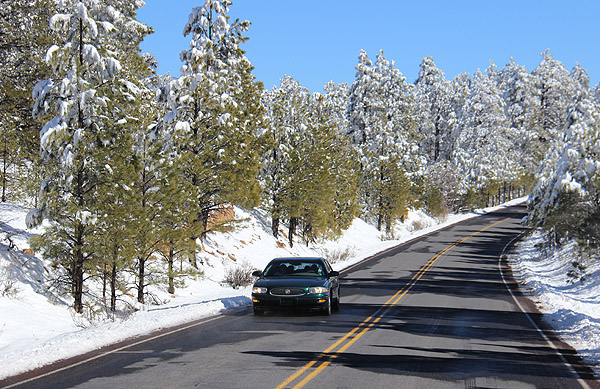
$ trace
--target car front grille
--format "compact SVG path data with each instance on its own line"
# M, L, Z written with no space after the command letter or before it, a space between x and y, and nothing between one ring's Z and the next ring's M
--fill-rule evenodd
M273 288L270 293L275 296L290 296L288 297L297 296L301 296L305 294L306 292L304 289L300 288Z

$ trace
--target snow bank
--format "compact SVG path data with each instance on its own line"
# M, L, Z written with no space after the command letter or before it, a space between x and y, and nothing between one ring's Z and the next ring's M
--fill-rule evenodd
M532 236L519 243L509 258L515 276L543 314L545 319L555 330L562 340L573 347L587 363L593 367L597 376L600 376L600 261L590 261L586 270L587 274L583 282L568 276L569 271L574 270L571 262L578 260L579 254L574 244L567 244L555 251L549 251L547 256L540 251L539 244L545 242L541 232L535 232Z

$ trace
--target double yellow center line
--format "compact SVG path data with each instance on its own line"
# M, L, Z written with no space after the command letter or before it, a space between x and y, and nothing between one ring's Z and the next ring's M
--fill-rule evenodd
M510 219L511 218L505 218L465 237L448 246L438 253L424 265L420 269L406 284L403 288L398 291L391 297L372 315L363 320L360 324L318 355L315 359L305 365L276 387L276 389L282 389L290 386L295 389L300 388L304 386L328 366L340 354L344 352L370 329L384 317L390 309L399 303L399 302L412 288L440 257L458 245L482 232ZM308 372L313 366L317 366L312 371ZM296 380L296 385L291 386Z

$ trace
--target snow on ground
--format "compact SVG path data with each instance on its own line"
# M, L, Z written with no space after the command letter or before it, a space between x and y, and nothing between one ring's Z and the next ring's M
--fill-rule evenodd
M442 223L419 211L411 212L405 223L396 225L394 232L395 240L384 240L377 229L359 219L336 241L321 241L308 247L299 240L291 249L283 235L277 242L271 235L267 215L258 210L247 211L236 208L236 218L241 219L230 232L210 234L204 244L204 249L200 256L204 278L188 282L173 295L155 288L152 292L163 304L159 305L138 305L136 311L121 318L90 323L71 313L69 297L58 296L47 289L52 272L48 271L50 263L22 252L28 245L28 238L40 231L27 231L25 225L26 209L0 203L0 379L103 347L120 341L218 314L228 309L250 305L250 287L235 289L223 285L224 274L232 267L247 265L261 270L272 257L301 255L330 257L338 253L347 253L346 260L332 264L336 270L341 270L365 258L418 236L426 234L449 225L497 209L493 208L468 214L451 215ZM561 308L558 314L569 318L579 331L579 346L583 354L599 356L600 352L599 337L583 327L584 319L598 325L597 307L600 300L597 295L580 301L575 307L590 305L597 315L580 320L580 311L567 311ZM557 296L572 299L565 289L556 288ZM525 199L519 199L505 205L517 204ZM550 297L555 302L559 297ZM597 271L594 278L600 278Z
M545 241L540 231L535 231L533 235L518 243L510 258L514 275L522 284L528 294L535 302L538 308L544 315L544 319L549 322L563 341L575 348L587 363L594 368L596 375L600 377L600 262L597 258L593 260L586 260L587 270L583 281L569 277L569 272L576 269L571 262L579 260L579 253L574 243L569 243L554 251L549 249L545 256L540 249L540 245Z

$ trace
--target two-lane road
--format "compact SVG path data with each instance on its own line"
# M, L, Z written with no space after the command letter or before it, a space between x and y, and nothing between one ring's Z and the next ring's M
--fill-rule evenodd
M536 313L524 314L503 280L499 258L506 245L522 231L520 223L525 208L518 206L472 219L399 246L342 272L342 302L340 311L329 317L307 314L271 314L255 318L248 309L209 319L191 327L119 350L22 384L17 387L146 388L269 388L283 387L330 388L447 388L452 387L563 388L598 387L587 367L579 366L571 351L558 342L556 347L570 360L575 361L572 367L543 336L531 319L540 319Z

